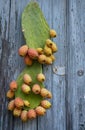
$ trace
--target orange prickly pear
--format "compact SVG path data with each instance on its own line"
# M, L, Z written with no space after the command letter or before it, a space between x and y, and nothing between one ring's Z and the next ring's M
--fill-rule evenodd
M28 112L25 110L24 109L21 113L21 119L23 122L27 121L28 118L27 115Z
M31 48L29 49L28 50L28 54L31 59L37 59L38 57L38 53L35 49Z
M27 55L24 57L24 60L25 64L31 66L33 62L31 58Z
M40 72L37 76L37 80L40 82L44 82L45 80L45 75L41 73Z
M34 109L30 109L27 114L29 119L37 118L36 117L36 111Z
M41 107L43 106L38 106L35 110L37 114L37 115L41 115L41 116L45 114L46 112L45 108Z
M15 100L13 100L9 102L8 105L8 110L13 111L15 106L14 101Z
M16 98L15 98L14 102L16 107L18 108L22 108L24 105L24 103L22 99L18 97Z
M11 91L16 91L17 87L17 82L15 81L13 81L9 84Z
M46 56L43 54L42 54L38 56L38 62L42 64L45 64L46 62Z
M52 37L52 38L57 36L57 34L55 30L51 29L50 32L50 37Z
M35 94L39 94L41 89L39 85L38 84L34 84L32 88L32 90Z
M49 101L45 100L41 101L41 106L45 108L46 109L47 109L51 107L51 103Z
M26 85L28 84L23 84L21 88L24 93L29 94L30 90L31 92L30 86Z
M21 114L21 109L15 108L14 107L13 114L14 116L19 117Z
M24 74L23 79L25 83L29 85L30 83L31 85L32 80L31 76L28 74Z
M39 55L43 54L44 53L42 48L38 48L36 49Z
M10 90L9 89L6 95L7 97L8 98L10 99L14 97L14 92Z
M20 47L18 52L20 56L25 56L26 55L28 50L28 46L26 45L24 45Z

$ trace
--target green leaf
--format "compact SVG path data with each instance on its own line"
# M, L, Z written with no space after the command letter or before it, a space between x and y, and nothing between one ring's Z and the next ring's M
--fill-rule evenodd
M22 30L24 30L24 35L26 42L27 45L31 48L36 48L40 47L43 48L45 44L46 38L47 40L50 36L49 35L49 30L50 30L48 25L44 17L40 8L39 9L39 5L35 2L31 2L25 9L22 15Z

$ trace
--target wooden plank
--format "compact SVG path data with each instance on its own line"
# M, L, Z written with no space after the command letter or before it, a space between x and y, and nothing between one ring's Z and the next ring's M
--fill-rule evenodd
M57 1L59 0L53 0L53 29L54 27L57 31L58 35L57 39L54 40L58 45L59 50L57 55L56 53L56 55L57 59L53 67L57 66L64 67L65 65L65 54L66 38L66 0L61 1L63 0ZM54 125L53 128L54 130L58 129L56 130L66 130L66 115L65 111L66 113L65 104L65 93L66 89L65 86L65 75L63 76L53 74L53 91L54 95L53 102L53 114L54 112L53 121ZM56 109L57 107L57 111Z
M52 108L49 110L47 112L46 116L42 117L39 117L38 122L38 129L42 129L42 130L46 129L53 130L66 130L65 107L65 76L63 76L57 75L53 73L53 68L56 66L65 66L65 49L64 47L66 43L66 1L64 0L53 0L47 1L43 0L41 4L42 9L51 28L53 28L57 31L58 35L58 37L53 40L58 44L59 52L55 54L55 55L57 59L55 63L51 66L45 66L44 68L44 72L47 78L45 84L47 89L52 91L53 95L53 99L51 100L52 104Z
M10 20L9 22L10 12L10 1L8 0L9 1L3 0L1 0L0 3L0 55L1 53L0 60L0 130L7 130L8 128L8 124L12 129L12 117L11 115L7 115L9 114L7 110L7 100L5 96L6 94L8 83L9 81L8 70L9 72L8 67L8 60L7 56L8 58L10 54L10 50L9 35L9 24ZM9 119L10 117L10 121L9 123Z
M69 7L67 13L68 11L68 18L67 22L68 26L67 33L67 62L68 60L67 69L67 92L66 90L67 96L67 100L68 104L66 108L67 108L67 130L85 130L85 86L84 88L85 80L85 45L85 0L79 1L81 0L69 0L69 2L67 6Z

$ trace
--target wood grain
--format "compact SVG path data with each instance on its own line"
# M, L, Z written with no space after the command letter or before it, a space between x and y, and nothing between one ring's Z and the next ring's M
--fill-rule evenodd
M43 69L46 76L46 80L45 84L46 88L52 91L53 95L53 97L51 101L52 103L52 108L47 111L46 115L42 117L38 117L38 118L32 121L28 121L27 123L22 123L17 117L17 119L13 117L11 113L7 111L7 105L8 101L6 97L6 93L9 87L9 82L14 79L16 79L19 74L24 67L23 59L19 57L17 51L18 53L18 48L25 43L25 41L21 30L21 15L25 7L28 3L31 0L23 0L25 1L17 0L19 1L13 0L0 0L0 82L0 130L47 130L85 130L85 86L84 88L85 80L85 0L50 0L45 1L47 0L40 1L42 0L36 0L39 4L41 8L50 27L55 29L58 33L58 37L54 39L54 42L56 42L58 46L59 50L55 55L57 59L55 63L51 66L44 66ZM65 66L65 75L63 76L53 73L53 68L57 67L57 66L61 67Z
M43 118L39 118L40 123L38 123L39 129L40 130L40 129L45 130L43 129L58 130L65 130L66 128L65 111L65 76L60 76L53 73L53 68L55 68L57 66L65 66L65 51L64 47L66 43L65 41L66 39L66 13L65 9L66 1L64 0L62 3L62 0L58 1L58 0L49 1L49 2L44 0L42 3L42 9L44 13L46 16L48 22L51 28L53 28L57 31L58 35L58 37L54 39L54 42L57 43L59 49L58 53L55 54L56 59L57 59L56 61L53 65L48 67L44 67L44 71L46 75L47 79L46 83L45 83L47 88L52 91L53 95L53 100L51 101L52 103L52 107ZM50 11L49 9L50 7Z
M85 30L85 26L84 22L85 18L85 1L83 0L82 1L78 0L70 0L68 3L68 20L67 27L68 25L67 34L67 69L67 92L66 90L67 98L67 129L72 130L84 130L85 128L85 109L84 111L85 105L85 89L84 85L85 79L85 73L84 75L85 69L85 36L84 38Z

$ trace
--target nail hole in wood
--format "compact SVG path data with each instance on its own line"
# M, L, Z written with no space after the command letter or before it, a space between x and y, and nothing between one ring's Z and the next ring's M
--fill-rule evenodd
M84 75L84 71L82 70L78 70L77 72L78 76L83 76Z

